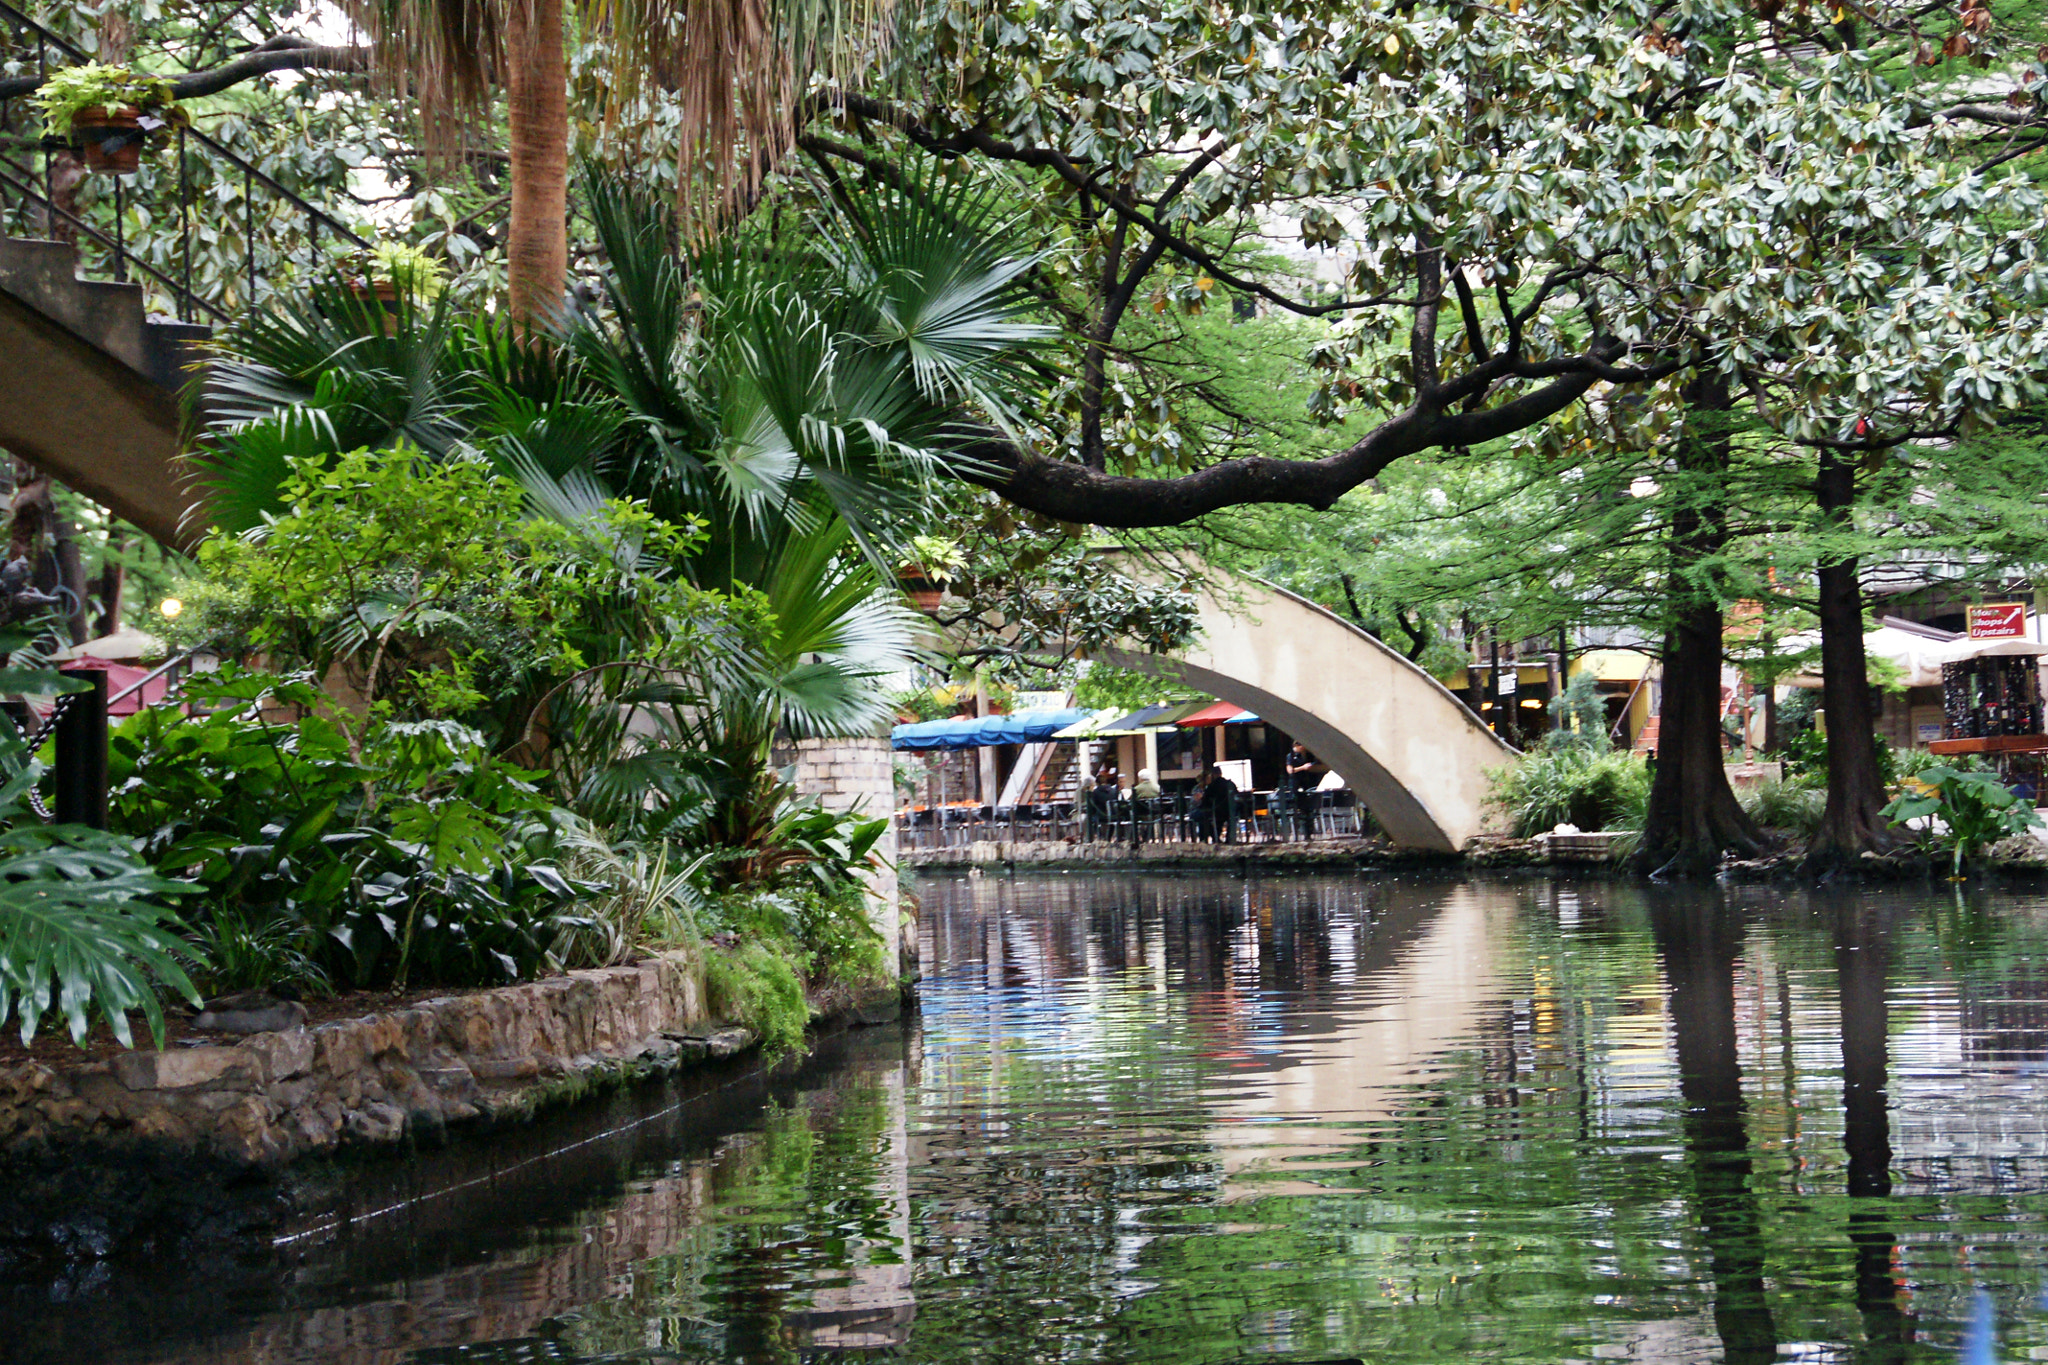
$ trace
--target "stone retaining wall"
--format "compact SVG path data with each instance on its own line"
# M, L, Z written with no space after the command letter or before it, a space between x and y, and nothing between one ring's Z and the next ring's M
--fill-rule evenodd
M220 1041L57 1066L31 1061L0 1070L0 1147L61 1137L156 1138L251 1163L275 1163L349 1144L392 1143L415 1131L517 1113L609 1074L659 1070L738 1052L756 1041L746 1030L709 1028L702 966L682 954L460 996L425 1000L393 1012Z

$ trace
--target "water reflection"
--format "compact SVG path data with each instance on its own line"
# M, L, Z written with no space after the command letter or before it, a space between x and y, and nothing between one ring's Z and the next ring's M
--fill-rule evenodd
M1643 888L1628 884L1344 877L1273 880L1105 876L939 880L924 888L925 1013L914 1025L840 1039L829 1056L721 1107L716 1096L638 1095L613 1114L543 1124L517 1143L437 1157L386 1182L466 1188L311 1246L303 1263L246 1266L223 1277L120 1271L50 1302L53 1281L18 1272L0 1340L34 1342L20 1358L235 1362L621 1360L762 1362L872 1357L918 1361L1528 1360L1916 1361L1951 1358L1976 1285L1995 1292L2009 1358L2048 1358L2038 1294L2048 1249L2048 913L2041 899L1896 892L1848 898L1764 888Z
M1694 1215L1708 1251L1713 1295L1713 1318L1723 1357L1731 1365L1755 1365L1778 1358L1777 1333L1766 1284L1765 1247L1759 1203L1751 1184L1754 1167L1747 1128L1736 1012L1736 983L1745 924L1716 891L1684 886L1662 896L1650 907L1649 918L1666 982L1680 1093L1685 1107L1683 1133L1694 1198Z

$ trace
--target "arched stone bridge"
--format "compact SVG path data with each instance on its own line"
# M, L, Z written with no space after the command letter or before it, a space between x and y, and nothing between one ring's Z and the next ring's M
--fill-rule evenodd
M1446 688L1406 658L1340 617L1283 588L1206 566L1190 567L1199 598L1200 634L1194 643L1175 656L1104 648L1097 657L1117 666L1177 680L1253 711L1295 737L1346 780L1393 840L1404 847L1451 852L1490 826L1485 800L1489 773L1514 761L1517 752L1483 725ZM1125 560L1123 571L1152 576L1154 569Z

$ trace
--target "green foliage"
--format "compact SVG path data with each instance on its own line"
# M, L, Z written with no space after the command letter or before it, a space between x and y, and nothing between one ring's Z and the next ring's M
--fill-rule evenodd
M583 665L571 630L616 576L609 547L625 540L670 556L687 552L688 532L652 523L643 511L619 501L600 503L580 527L526 515L521 489L476 458L431 461L402 446L390 452L284 455L277 511L244 536L213 535L198 550L202 581L185 591L190 604L177 626L184 639L239 644L327 676L338 664L374 714L482 717L489 702L512 700ZM496 729L515 723L500 709ZM338 718L355 745L350 717Z
M648 847L617 842L607 831L573 821L563 823L564 875L593 890L581 904L578 920L565 926L552 947L552 956L566 967L603 967L623 963L645 949L698 951L702 947L700 924L711 898L705 870L717 855L704 852L686 863L667 842Z
M417 246L398 240L382 239L373 246L344 256L341 263L345 276L357 287L368 288L380 283L389 284L415 304L430 303L442 294L446 283L446 273L441 262Z
M1937 822L1930 832L1931 840L1952 851L1952 874L1960 878L1965 858L1984 846L2037 827L2042 823L2031 802L2021 800L1994 772L1965 770L1944 764L1928 766L1906 783L1906 789L1880 812L1895 825L1930 816Z
M1607 753L1612 747L1604 700L1597 677L1589 670L1583 670L1571 677L1562 693L1550 701L1548 709L1555 723L1545 737L1545 747L1554 751L1573 749L1586 750L1597 755Z
M478 734L448 721L363 725L354 742L330 717L334 709L310 680L231 671L187 684L187 696L206 710L188 715L166 708L147 708L125 722L111 741L112 823L138 840L153 866L190 884L202 939L223 950L213 978L218 987L278 983L278 978L248 980L237 972L286 972L303 987L402 985L414 976L452 986L519 979L550 967L550 945L576 918L570 910L586 889L566 879L551 862L557 813L532 784L532 775L491 757Z
M1607 830L1639 821L1648 800L1650 780L1646 765L1632 754L1620 751L1597 753L1583 746L1529 753L1515 765L1495 772L1489 799L1509 816L1515 836L1529 839L1565 822L1585 831Z
M751 1027L761 1038L764 1050L771 1058L799 1047L810 1017L802 983L792 962L767 942L750 942L732 949L715 948L706 955L706 972L709 1008L715 1016Z
M89 108L102 107L110 111L126 106L161 115L175 103L169 81L132 71L123 66L90 62L55 69L33 97L43 113L47 133L57 137L69 136L75 116Z
M1133 711L1185 694L1192 695L1187 689L1166 678L1092 661L1075 686L1076 706L1098 709L1121 708Z
M1739 793L1737 798L1747 814L1761 826L1809 835L1818 829L1826 807L1826 791L1809 784L1790 781L1765 781Z
M198 1002L181 960L197 956L177 935L178 920L155 903L184 889L154 873L136 858L131 842L80 826L46 826L24 823L0 835L0 1020L18 1015L22 1042L31 1042L43 1015L54 1008L63 1015L73 1040L82 1042L94 1011L104 1017L123 1046L134 1045L126 1011L141 1009L159 1048L164 1040L159 990L167 988Z
M44 1015L54 1010L63 1016L73 1041L82 1042L95 1012L105 1019L123 1046L134 1045L127 1012L140 1009L159 1048L164 1041L160 994L168 990L198 1003L185 965L204 959L180 938L181 923L164 905L187 889L157 874L138 854L133 840L79 825L44 825L29 806L29 795L40 773L12 724L0 723L0 1022L16 1015L24 1044L32 1040ZM0 686L57 692L73 690L54 674L11 667L0 671ZM0 641L0 650L19 650L26 641L12 636Z
M1825 788L1828 780L1828 737L1816 729L1809 728L1795 733L1781 743L1780 754L1783 761L1786 786ZM1880 785L1890 789L1899 777L1899 753L1882 735L1874 738L1876 763Z

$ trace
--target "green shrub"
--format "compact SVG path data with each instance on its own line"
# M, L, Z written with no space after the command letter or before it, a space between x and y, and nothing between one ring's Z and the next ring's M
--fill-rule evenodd
M804 989L795 966L769 943L756 941L730 949L714 948L705 957L708 1004L714 1016L754 1029L771 1057L801 1046L810 1015Z
M1826 807L1826 791L1814 787L1786 782L1766 781L1740 794L1738 798L1745 812L1760 825L1770 828L1796 831L1811 835L1819 826Z
M198 938L222 953L209 979L216 988L287 984L302 988L496 984L556 968L549 947L575 919L570 909L590 889L571 882L555 867L558 812L535 790L529 773L489 756L478 733L451 722L366 722L351 736L325 717L326 701L311 679L228 670L187 684L186 695L206 709L189 716L171 708L148 708L123 723L112 738L110 820L116 830L137 839L151 864L189 885Z
M1648 799L1650 779L1646 764L1628 752L1595 753L1584 747L1529 753L1519 763L1494 775L1491 800L1508 815L1517 837L1532 837L1565 822L1586 831L1619 828L1639 820Z
M1792 736L1781 745L1780 756L1784 762L1785 782L1789 785L1824 789L1828 780L1828 743L1826 735L1810 729ZM1898 769L1898 752L1880 735L1875 738L1877 764L1881 784L1889 789L1896 780Z
M414 246L400 241L386 240L352 253L343 259L342 267L346 278L364 289L380 283L388 283L418 303L430 303L442 293L445 286L445 271L440 261Z

